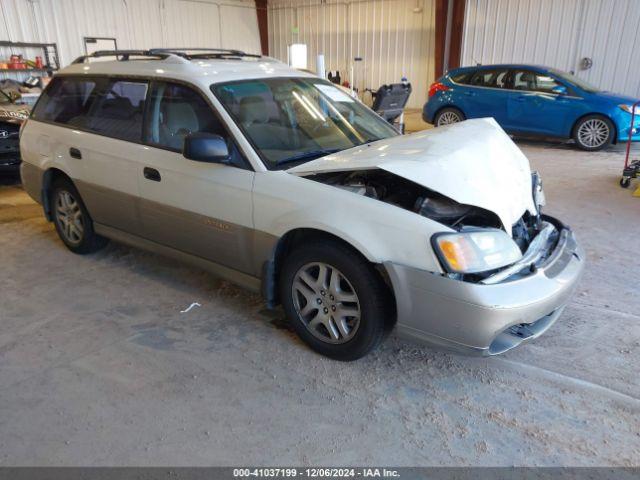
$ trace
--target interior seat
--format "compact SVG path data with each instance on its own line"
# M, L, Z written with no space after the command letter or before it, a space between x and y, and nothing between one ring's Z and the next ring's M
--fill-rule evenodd
M177 149L182 149L184 141L184 137L191 133L200 131L200 126L198 117L192 105L187 102L177 102L169 101L162 105L162 114L160 125L160 144Z
M90 116L89 123L89 128L99 133L107 133L121 139L132 140L139 140L140 133L142 126L142 104L138 108L134 107L129 98L125 97L116 97L104 99L98 109Z
M289 132L288 128L270 123L270 117L265 100L261 97L257 96L244 97L240 102L239 109L239 115L241 124L255 143L262 149L273 150L289 150L290 146L287 140Z

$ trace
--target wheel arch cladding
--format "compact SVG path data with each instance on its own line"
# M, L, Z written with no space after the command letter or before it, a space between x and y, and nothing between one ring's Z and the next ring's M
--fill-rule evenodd
M598 116L607 119L611 124L613 128L612 134L612 138L611 143L616 145L618 136L618 131L616 123L613 118L607 114L597 111L586 113L578 117L572 125L570 133L569 138L573 138L577 127L580 122L585 118L591 116Z
M343 246L372 266L389 290L390 297L393 301L393 307L395 313L395 297L386 270L382 265L371 262L358 248L344 239L334 234L314 228L296 228L285 233L277 242L269 259L263 264L262 279L262 294L269 308L273 308L281 302L278 296L278 290L279 274L287 254L299 246L314 242L335 242Z
M53 167L46 170L43 175L42 187L42 191L41 195L43 208L46 219L49 221L53 221L50 202L51 189L56 180L61 179L67 180L73 184L73 181L68 174L57 168Z

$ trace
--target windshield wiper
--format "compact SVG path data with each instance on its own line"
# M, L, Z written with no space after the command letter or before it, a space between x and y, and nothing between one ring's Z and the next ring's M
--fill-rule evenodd
M303 161L308 161L316 159L320 157L341 151L343 149L339 149L328 149L309 151L300 153L300 154L285 158L277 162L278 166L288 163Z

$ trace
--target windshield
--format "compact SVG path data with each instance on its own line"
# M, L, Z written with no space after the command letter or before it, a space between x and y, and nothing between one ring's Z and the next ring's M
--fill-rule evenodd
M557 70L550 70L551 74L552 73L561 79L573 84L579 88L589 93L597 93L601 91L600 89L594 86L574 75L573 74Z
M275 78L242 81L211 85L212 90L254 146L268 168L273 169L290 167L332 153L397 135L397 131L376 114L341 90L327 82L316 78Z

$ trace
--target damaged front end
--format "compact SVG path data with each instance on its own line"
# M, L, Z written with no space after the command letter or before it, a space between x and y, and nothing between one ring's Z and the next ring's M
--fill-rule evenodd
M382 264L395 298L398 332L419 341L477 355L497 355L539 336L554 324L572 295L584 267L584 254L569 228L556 219L540 214L544 196L538 175L531 173L529 162L524 155L492 119L479 119L379 142L324 157L290 169L291 173L389 204L437 222L424 230L432 237L425 239L425 250L431 247L442 268L432 263L428 268L393 259L383 260Z
M312 175L307 178L390 204L418 214L455 229L459 229L469 226L500 228L501 224L499 217L494 213L479 207L459 203L454 200L404 178L389 172L377 169L361 171L333 172Z
M532 173L532 194L538 210L535 215L527 211L511 227L510 236L497 214L481 207L460 203L435 191L387 171L378 168L360 171L325 172L311 175L307 178L402 208L435 221L458 233L444 232L433 236L432 244L447 277L472 283L495 284L512 277L534 271L550 254L557 242L562 225L557 221L540 214L540 207L545 203L538 172Z

